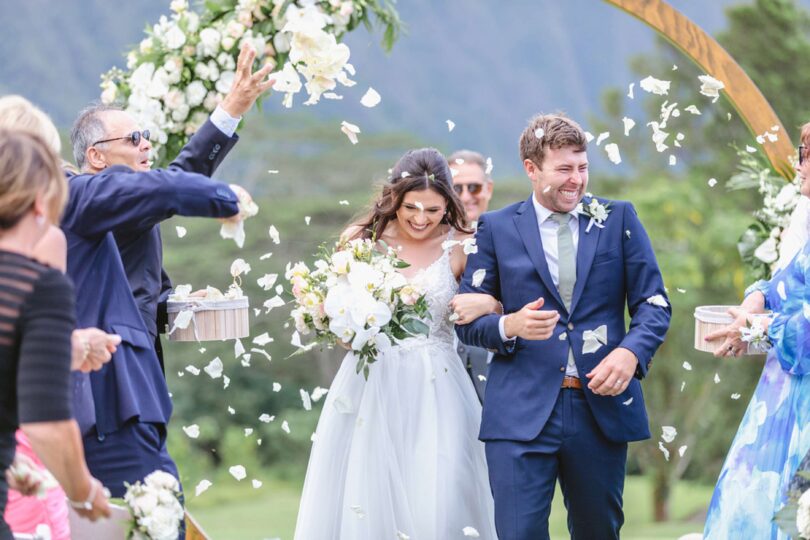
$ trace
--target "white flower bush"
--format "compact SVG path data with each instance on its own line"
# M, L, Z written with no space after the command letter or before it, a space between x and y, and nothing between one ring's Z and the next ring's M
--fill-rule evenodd
M347 46L339 42L343 35L362 23L370 26L373 17L385 27L384 42L388 48L394 43L400 26L397 14L389 0L218 0L205 3L206 11L200 14L189 8L188 0L172 0L170 16L163 16L146 33L146 37L127 56L126 72L115 67L101 77L101 101L106 104L119 103L137 118L144 128L150 130L156 147L156 162L164 165L170 161L228 93L235 77L236 58L242 45L248 42L257 52L256 62L281 67L272 77L277 79L275 90L285 94L283 105L292 107L293 95L305 88L308 95L305 105L316 104L323 93L333 91L337 85L352 86L353 67L348 63L350 52Z
M427 302L423 291L409 282L399 270L408 265L396 257L394 249L390 248L384 253L377 250L371 240L356 239L339 245L332 251L324 250L311 269L303 262L288 264L285 276L290 283L295 305L291 315L295 325L294 343L300 344L300 336L314 334L314 344L333 346L340 341L358 357L357 370L368 377L369 365L375 361L379 353L385 351L395 343L406 338L428 334L429 328L423 320L429 317ZM311 349L311 345L300 346L301 351Z
M171 474L161 471L155 471L146 477L142 484L140 481L128 486L124 499L132 517L130 533L128 537L133 540L176 540L179 534L180 527L184 519L184 510L180 502L180 487L178 481Z

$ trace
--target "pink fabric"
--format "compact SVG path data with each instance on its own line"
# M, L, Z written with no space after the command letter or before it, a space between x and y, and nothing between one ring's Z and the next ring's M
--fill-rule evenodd
M39 524L45 524L50 527L52 540L70 540L70 532L67 503L65 494L59 486L49 489L44 499L40 499L35 496L25 497L13 490L8 491L8 501L4 517L13 532L23 534L33 534ZM17 445L16 452L24 455L29 458L40 467L44 469L44 466L32 449L29 442L23 433L19 429L16 434Z

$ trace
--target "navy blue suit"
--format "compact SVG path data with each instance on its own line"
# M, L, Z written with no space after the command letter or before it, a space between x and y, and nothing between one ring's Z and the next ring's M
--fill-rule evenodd
M74 410L85 440L87 462L92 472L117 496L123 495L123 481L134 482L158 467L177 474L165 450L165 427L171 415L172 405L154 346L154 340L131 289L114 234L129 235L141 230L151 234L158 223L175 215L217 217L233 216L238 210L237 198L227 185L204 176L175 169L135 172L124 166L112 166L97 174L82 174L69 177L69 197L62 223L68 244L67 272L76 286L78 326L97 328L122 335L122 342L112 360L98 372L74 375ZM144 242L150 249L155 247L149 242Z
M640 382L648 372L654 353L664 340L672 311L646 302L657 293L666 297L662 279L649 239L630 203L610 200L610 212L601 229L595 225L586 233L589 217L580 215L576 267L577 275L569 314L549 273L531 198L481 217L476 236L478 253L469 257L460 291L489 293L502 302L506 314L518 311L525 305L543 296L545 309L559 311L560 318L552 338L540 341L525 340L503 343L498 326L499 315L487 315L467 325L455 326L461 342L496 350L487 381L480 437L485 442L496 509L496 523L500 540L548 538L547 520L556 479L560 480L569 514L569 528L573 538L617 538L623 519L621 505L627 442L651 437ZM587 389L585 375L618 346L631 350L639 360L636 376L620 396L598 396ZM570 346L582 381L584 390L561 390ZM593 353L583 354L583 332L607 325L607 343ZM487 270L479 288L472 287L472 274L479 269ZM629 331L625 326L625 306L631 317Z

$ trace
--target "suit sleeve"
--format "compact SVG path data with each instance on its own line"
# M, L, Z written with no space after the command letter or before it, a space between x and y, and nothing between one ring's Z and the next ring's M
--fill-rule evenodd
M663 341L669 326L671 317L671 307L665 291L663 280L649 238L632 205L628 202L624 207L623 233L625 276L625 285L628 309L631 318L629 331L618 347L627 348L634 353L639 363L636 375L640 379L646 376L654 354ZM663 307L647 302L647 299L660 294L667 302L667 307Z
M69 181L69 198L61 226L77 235L88 237L102 236L108 232L145 230L175 215L206 217L231 217L239 211L237 197L227 185L202 175L175 169L161 169L145 172L136 172L124 166L113 166L95 175L81 175L72 177Z
M478 227L475 237L478 250L476 254L471 254L468 258L459 291L461 293L480 293L489 294L500 301L501 295L498 268L491 227L486 215L482 215L479 220ZM460 341L469 345L495 350L504 355L511 354L514 349L514 342L506 344L501 340L498 324L501 315L495 314L487 314L468 324L454 326ZM472 287L472 276L479 269L485 270L485 275L480 287Z
M184 171L197 173L211 177L238 140L237 134L229 137L213 124L209 118L191 138L168 168L179 169Z

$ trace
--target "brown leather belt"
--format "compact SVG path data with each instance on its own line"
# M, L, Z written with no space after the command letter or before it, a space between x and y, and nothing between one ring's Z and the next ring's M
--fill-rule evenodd
M571 389L575 389L582 390L582 384L579 378L570 376L565 376L562 383L561 388L566 389L566 388Z

